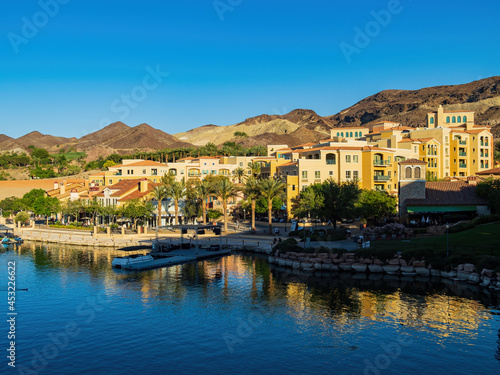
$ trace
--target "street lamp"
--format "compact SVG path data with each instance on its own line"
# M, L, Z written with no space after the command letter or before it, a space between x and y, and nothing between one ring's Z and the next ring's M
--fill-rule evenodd
M447 257L448 259L449 251L449 225L450 224L446 223L446 230L447 246Z

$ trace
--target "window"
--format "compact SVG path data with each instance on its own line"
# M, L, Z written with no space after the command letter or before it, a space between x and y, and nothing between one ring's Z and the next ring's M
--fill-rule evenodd
M359 173L356 169L354 172L353 170L353 179L358 180L359 180Z
M292 185L292 191L295 191L295 185Z
M308 175L307 171L302 171L302 177L303 179L307 179L308 177Z
M461 116L458 116L457 119L457 123L461 123Z
M420 178L421 176L421 171L420 167L416 167L414 173L415 171L414 176L416 178Z
M434 117L431 117L430 120L430 124L434 124Z
M329 171L329 176L333 176L333 171Z
M450 118L448 115L446 118L446 123L450 123Z
M320 171L315 171L315 179L320 179Z
M391 189L391 185L389 183L387 186L388 191L389 190Z
M417 146L414 146L414 153L418 152L417 151Z
M465 124L467 121L467 116L463 116L462 122L463 121Z
M456 123L456 118L454 115L452 118L452 123Z
M445 155L448 156L448 148L445 148Z
M388 156L387 159L390 164L391 162L391 156Z
M146 169L143 169L142 174L145 175L146 173Z
M351 171L346 171L346 178L347 180L351 179Z
M411 167L407 166L409 167L406 167L405 172L405 178L410 179L408 178L412 178L412 171Z
M358 163L358 155L353 155L353 161L354 163Z
M448 143L448 136L445 136L445 143Z
M109 179L109 185L113 184L112 183L112 179Z
M345 160L346 158L346 163L351 163L351 155L346 155L346 157Z
M344 134L345 133L341 132L341 137L345 136L344 135Z
M391 177L391 171L388 171L388 177Z
M239 165L241 167L243 167L243 162L240 162Z
M341 133L337 132L337 136L338 138L340 134Z
M353 133L351 131L350 133L350 137L353 137Z

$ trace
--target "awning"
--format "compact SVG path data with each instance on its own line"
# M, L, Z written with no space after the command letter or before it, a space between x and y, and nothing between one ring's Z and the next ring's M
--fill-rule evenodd
M477 212L477 206L407 206L407 212L410 214L436 213L459 212Z

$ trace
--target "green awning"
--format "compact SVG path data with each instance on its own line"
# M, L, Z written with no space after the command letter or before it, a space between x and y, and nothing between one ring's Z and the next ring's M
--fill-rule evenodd
M477 212L477 206L408 206L406 211L410 214L415 213L415 214L426 213L434 213L457 212Z

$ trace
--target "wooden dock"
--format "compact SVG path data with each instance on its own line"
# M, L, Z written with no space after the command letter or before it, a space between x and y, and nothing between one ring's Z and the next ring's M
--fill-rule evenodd
M201 248L196 249L192 248L190 249L180 249L172 251L163 255L163 257L150 261L124 266L121 268L127 270L142 270L158 268L188 263L210 258L223 256L231 253L231 249L225 249L213 251Z

